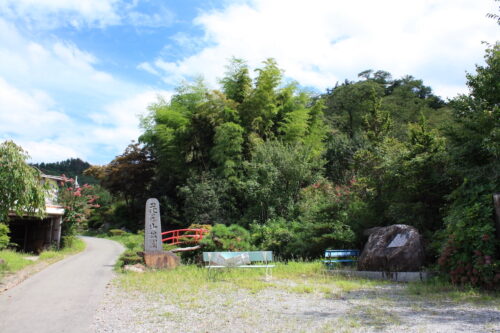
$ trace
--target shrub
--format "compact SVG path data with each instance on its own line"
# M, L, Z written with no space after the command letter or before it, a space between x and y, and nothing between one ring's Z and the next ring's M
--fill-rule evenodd
M119 229L112 229L108 231L108 235L111 236L121 236L127 233L123 230Z
M9 230L8 226L2 223L0 223L0 250L3 249L9 245L9 235L8 237Z
M250 250L254 247L251 244L251 237L249 231L238 225L227 226L222 224L217 224L211 228L211 233L202 240L201 243L207 251L241 251Z
M144 261L142 257L138 255L136 251L132 250L126 250L121 256L119 260L124 263L122 264L125 265L133 265L139 263L143 263Z
M300 224L297 221L289 222L282 218L277 218L275 219L269 220L264 224L259 224L255 223L251 225L251 230L253 243L257 245L260 249L273 251L275 256L287 259L300 255L297 250L293 245L297 243L298 239L298 232Z
M72 247L75 241L76 237L72 235L62 236L62 247L64 248L68 248Z
M459 284L469 284L490 289L498 288L500 281L500 262L496 256L494 227L492 211L491 190L483 186L469 186L465 184L451 196L455 201L451 207L448 215L445 219L447 226L445 232L449 235L447 241L442 250L438 263L442 271L448 275L452 283Z
M350 201L354 198L351 185L340 186L340 185L335 186L327 181L317 183L305 188L301 192L301 199L299 204L300 212L299 218L300 224L300 228L298 238L298 242L295 246L300 255L304 257L318 257L322 255L324 250L329 247L342 248L351 245L355 238L354 234L348 223L350 218L347 215Z

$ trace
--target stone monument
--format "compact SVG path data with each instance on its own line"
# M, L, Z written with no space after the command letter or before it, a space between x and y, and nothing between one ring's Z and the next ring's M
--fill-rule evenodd
M158 200L154 198L147 199L145 210L144 259L146 266L154 268L174 268L179 265L180 259L174 253L167 251L163 251L161 229L160 206Z

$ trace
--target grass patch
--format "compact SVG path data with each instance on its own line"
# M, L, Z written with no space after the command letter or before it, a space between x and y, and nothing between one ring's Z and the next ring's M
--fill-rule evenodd
M83 251L85 248L85 244L83 240L77 238L73 241L71 246L58 251L50 250L42 252L39 256L39 260L35 261L26 259L26 257L33 256L33 254L11 251L13 250L4 250L0 251L0 259L2 259L6 262L2 265L0 265L0 277L8 273L14 273L28 266L38 262L46 261L52 263L62 259L68 255L77 253Z
M80 238L76 238L72 241L72 245L70 247L66 247L60 250L50 250L44 251L40 254L39 259L40 260L48 260L52 261L53 260L57 261L63 258L68 255L73 254L75 254L84 250L86 246L85 242L81 239Z
M118 279L118 285L127 291L137 291L142 293L163 295L171 302L190 302L192 298L203 297L212 292L223 293L238 290L244 290L250 293L258 293L267 288L273 288L299 294L306 294L319 293L327 295L337 295L355 290L371 288L382 283L378 281L370 281L329 275L325 273L321 263L290 262L286 264L277 262L272 274L272 278L266 281L265 274L265 269L249 269L245 268L219 269L212 270L210 279L207 269L194 265L184 265L172 270L154 270L143 273L124 272Z
M409 283L406 289L408 294L415 297L419 297L435 301L450 301L457 302L480 303L494 303L497 307L500 306L500 292L486 291L475 288L471 286L457 286L438 278L435 278L425 282L417 282Z
M0 253L0 259L5 260L4 264L0 265L0 275L9 272L14 272L20 270L25 267L33 263L33 261L24 258L29 255L25 253L17 252L10 250L2 250Z
M353 322L358 322L364 326L370 326L376 328L374 329L382 330L388 326L401 324L399 317L392 312L383 309L379 306L360 306L353 307L353 312L357 312L357 315Z

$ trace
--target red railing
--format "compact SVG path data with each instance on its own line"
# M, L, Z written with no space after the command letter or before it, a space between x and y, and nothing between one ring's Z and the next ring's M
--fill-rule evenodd
M202 237L210 231L203 229L180 229L176 230L167 231L162 233L162 242L172 245L187 243L191 243L198 242L204 238Z

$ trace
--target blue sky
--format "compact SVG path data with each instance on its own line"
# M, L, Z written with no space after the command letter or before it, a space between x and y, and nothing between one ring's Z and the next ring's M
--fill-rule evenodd
M351 0L219 0L207 1L185 0L0 0L0 141L11 139L25 148L35 162L58 161L77 156L94 164L108 163L140 134L139 115L147 113L147 106L162 96L168 99L180 82L202 75L210 86L215 88L229 58L234 56L246 59L251 68L257 68L265 58L275 57L287 77L319 92L345 79L356 79L358 73L366 69L383 69L398 77L409 74L421 79L445 99L466 92L465 71L474 71L474 65L483 61L484 41L492 43L499 39L499 29L494 20L486 18L486 14L499 12L494 0Z

